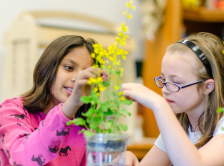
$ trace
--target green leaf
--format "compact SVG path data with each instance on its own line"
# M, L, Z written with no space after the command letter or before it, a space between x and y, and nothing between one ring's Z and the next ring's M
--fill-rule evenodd
M110 128L113 126L113 120L108 120L105 124L107 128ZM109 130L110 129L108 129L108 130Z
M94 108L90 108L86 113L82 113L82 115L88 117L93 116L93 115L95 111L95 109Z
M81 131L80 130L78 134L80 134L84 132L85 131L87 130L83 129Z
M131 115L130 111L129 113L125 108L122 108L119 114L124 116L125 115L129 114L127 115L131 116Z
M119 125L123 131L127 131L128 128L127 125L123 124L119 124Z
M74 121L69 121L65 124L68 126L72 124L73 122Z
M219 109L218 107L217 113L219 113L224 112L224 108L220 107Z
M89 130L85 130L84 133L85 136L87 137L91 137L93 134L93 132Z
M91 102L92 101L90 97L88 96L82 96L81 98L80 96L80 100L84 103L87 104Z
M105 81L104 84L105 87L107 87L111 84L110 83L109 81Z
M81 126L86 124L86 121L84 119L80 118L75 118L73 121L74 124L77 125L81 125Z
M120 75L121 73L121 71L119 70L115 71L112 71L113 75L114 74Z
M92 116L93 121L98 123L101 122L101 117L97 115L93 117Z
M108 132L111 133L112 133L112 129L108 129Z
M119 126L115 126L115 129L120 132L120 130Z
M96 129L97 128L99 123L91 123L90 126L91 129Z
M114 114L112 110L110 109L109 108L107 112L104 112L104 116L105 115L109 116Z
M108 95L109 97L112 93L114 95L112 96L116 96L118 95L114 92L110 92Z
M126 99L123 101L121 101L121 104L130 105L132 104L132 100L128 100Z
M114 122L111 118L109 121L108 119L108 123L112 123L113 126Z

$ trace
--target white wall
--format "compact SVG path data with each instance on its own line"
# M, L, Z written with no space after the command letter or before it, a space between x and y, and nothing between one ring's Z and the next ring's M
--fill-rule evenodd
M122 17L122 12L126 10L125 2L129 0L6 0L0 0L0 86L1 88L2 77L4 58L6 51L3 42L4 36L7 31L10 27L13 21L17 18L20 13L24 11L37 10L58 10L72 12L87 14L111 21L118 24L124 22L124 17ZM138 50L131 55L137 60L141 60L143 56L143 41L140 34L141 17L139 9L139 4L138 0L134 0L134 4L137 6L136 11L132 12L133 17L128 23L130 35L135 38L138 44ZM1 97L1 90L0 92L0 99Z

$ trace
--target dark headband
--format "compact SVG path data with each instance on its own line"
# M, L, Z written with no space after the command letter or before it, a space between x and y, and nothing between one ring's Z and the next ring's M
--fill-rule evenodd
M200 48L192 42L186 39L182 39L180 40L176 43L180 43L183 44L187 46L196 54L203 64L207 71L208 75L212 78L213 78L212 76L212 72L210 64L207 58Z

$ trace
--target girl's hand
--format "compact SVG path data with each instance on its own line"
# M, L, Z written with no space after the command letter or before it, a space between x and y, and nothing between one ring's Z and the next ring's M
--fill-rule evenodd
M165 101L165 99L161 96L155 92L153 91L141 84L133 83L124 83L121 88L120 90L124 92L126 98L129 98L140 103L145 106L149 108L150 109L154 110L160 103Z
M125 154L125 166L140 166L139 160L137 158L132 152L128 151L126 151Z
M108 77L108 73L102 69L90 67L88 68L83 70L78 73L74 81L74 85L72 93L62 106L62 110L66 117L70 118L71 120L77 111L83 104L80 99L81 96L85 96L90 94L91 90L91 88L89 84L87 83L90 77L96 78L98 76L102 77L104 81L106 81Z
M122 153L122 156L125 155L125 166L140 166L139 160L137 158L133 153L129 151L126 151ZM117 162L118 163L120 159L120 156L117 156L113 161L113 162Z
M105 71L99 68L96 68L90 67L86 69L79 72L75 79L74 84L73 92L72 93L70 97L73 101L75 105L79 105L80 106L84 104L80 101L80 97L82 96L86 96L90 95L91 91L91 86L87 83L91 77L94 78L98 77L102 77L104 81L106 81L108 77L108 73Z

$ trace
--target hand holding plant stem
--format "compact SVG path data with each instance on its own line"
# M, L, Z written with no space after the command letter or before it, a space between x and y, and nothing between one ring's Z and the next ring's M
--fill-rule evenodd
M86 113L82 113L82 115L87 117L86 121L81 118L76 118L73 120L68 122L67 125L74 123L76 125L81 125L86 127L86 129L82 129L80 133L83 132L86 136L90 136L94 133L121 133L121 130L126 131L128 126L124 124L118 124L118 120L120 116L132 115L128 111L123 108L121 108L121 104L131 105L132 101L125 98L123 92L119 91L121 84L123 68L121 66L121 61L126 59L128 52L123 49L123 47L126 43L126 39L130 37L126 34L128 29L125 22L121 26L118 30L116 41L112 46L108 46L107 50L102 48L101 44L93 44L94 52L90 54L93 59L94 57L94 64L93 66L96 70L96 76L89 79L88 84L91 85L91 94L88 96L83 96L79 99L86 104L91 103L91 107ZM110 77L105 82L102 77L100 71L104 70L108 72ZM135 10L135 6L133 5L133 1L126 3L129 10L131 9ZM132 17L129 13L129 11L123 13L126 17L126 21ZM100 101L99 95L104 93L103 101ZM114 120L107 118L113 116L114 116Z

